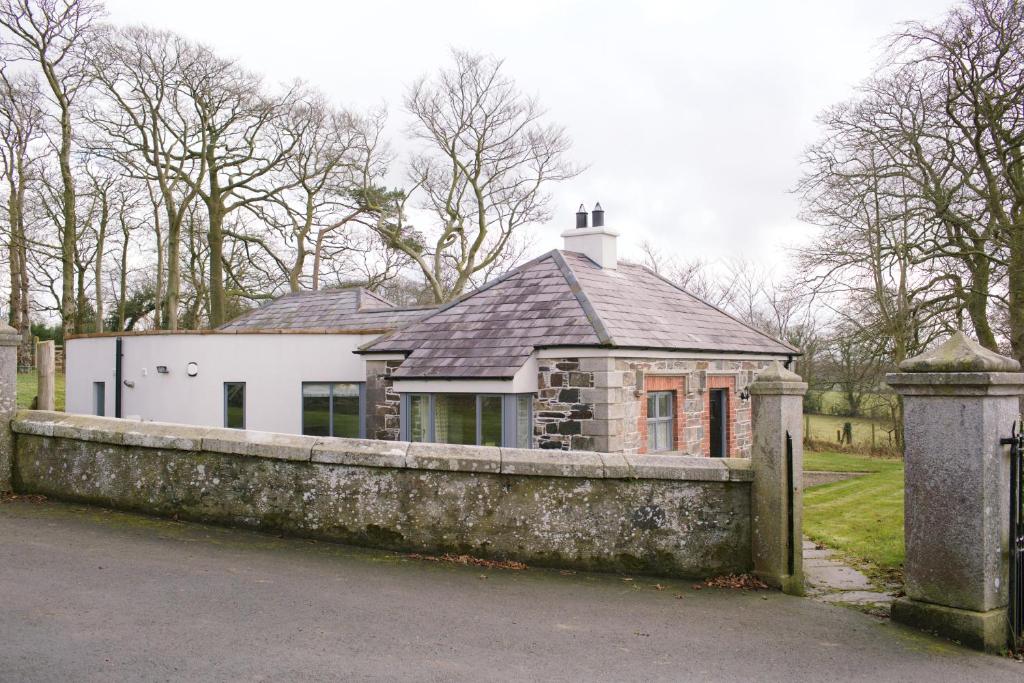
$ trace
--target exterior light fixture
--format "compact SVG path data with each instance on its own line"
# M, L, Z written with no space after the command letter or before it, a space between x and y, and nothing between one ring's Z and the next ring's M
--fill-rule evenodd
M190 377L194 377L198 375L198 364L195 362L189 362L186 366L186 374Z
M129 388L134 388L135 384L135 382L131 380L124 380L123 382L124 386L128 387Z
M168 367L164 365L157 365L156 368L158 374L168 374L169 372Z
M749 401L751 396L749 389L749 387L744 387L739 393L739 398L743 401Z

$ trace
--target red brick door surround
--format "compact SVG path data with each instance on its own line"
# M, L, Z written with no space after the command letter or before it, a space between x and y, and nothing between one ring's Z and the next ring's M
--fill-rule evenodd
M703 454L710 457L711 453L710 408L711 389L726 389L726 429L727 433L726 458L736 452L736 376L714 375L708 374L707 383L703 404Z

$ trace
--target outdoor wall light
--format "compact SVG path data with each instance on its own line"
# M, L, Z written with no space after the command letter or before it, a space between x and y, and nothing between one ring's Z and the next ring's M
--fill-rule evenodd
M169 372L168 367L163 365L159 365L155 367L158 374L168 374Z
M749 389L749 387L744 387L739 393L739 398L743 401L749 401L751 396Z
M135 384L135 382L131 380L124 380L123 382L124 386L128 387L129 388L134 388Z
M194 377L198 375L198 364L195 362L189 362L186 366L186 374L190 377Z

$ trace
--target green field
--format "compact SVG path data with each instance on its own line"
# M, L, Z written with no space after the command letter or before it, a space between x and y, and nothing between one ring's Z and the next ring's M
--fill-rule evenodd
M890 447L895 436L890 437L891 422L886 420L874 420L863 418L844 417L828 415L805 414L805 438L812 440L837 443L837 433L842 431L844 423L850 422L852 426L853 446L875 447Z
M899 570L904 560L904 477L902 460L835 453L817 453L807 452L804 461L804 470L869 472L865 476L810 488L804 492L804 533L812 540L839 551L853 559L876 566L885 571Z
M30 408L33 399L37 394L37 375L34 371L29 373L19 373L17 376L17 404L18 408ZM65 407L65 377L62 373L55 376L55 406L57 411L63 411Z
M891 415L891 402L895 396L890 393L869 393L864 396L860 406L862 416L866 419L888 419ZM837 391L825 391L823 392L813 392L813 396L819 404L816 412L825 415L840 415L849 414L849 409L844 393Z

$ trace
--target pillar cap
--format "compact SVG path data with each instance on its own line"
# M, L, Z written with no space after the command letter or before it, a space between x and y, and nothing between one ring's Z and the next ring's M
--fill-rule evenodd
M807 389L807 385L798 374L786 369L779 361L775 361L757 375L749 388L750 394L780 394L803 395Z
M3 322L0 322L0 346L18 346L21 342L21 336L16 329Z
M907 359L900 363L899 368L902 372L911 373L995 372L1018 372L1021 368L1020 363L1015 359L1000 355L980 345L961 331L957 331L947 340L935 348L920 355Z

